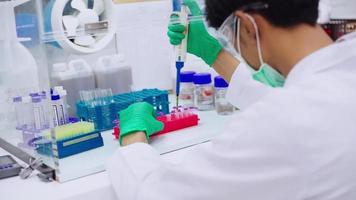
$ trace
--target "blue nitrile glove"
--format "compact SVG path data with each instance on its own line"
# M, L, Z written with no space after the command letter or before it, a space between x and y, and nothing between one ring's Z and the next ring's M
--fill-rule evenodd
M152 105L145 102L136 103L131 105L126 109L119 113L120 123L120 145L124 137L133 133L140 132L145 132L148 142L151 135L160 131L163 129L163 123L155 119L155 111Z
M211 67L216 60L218 55L222 49L222 47L218 41L213 37L209 34L202 19L197 19L199 20L194 19L193 21L189 23L188 44L188 52L197 56L201 58ZM168 25L168 35L170 39L170 43L173 45L179 45L185 37L184 32L186 28L185 26L179 23L174 23L174 22ZM184 4L188 7L193 18L197 17L202 15L202 12L195 0L184 0ZM178 19L172 19L173 21Z

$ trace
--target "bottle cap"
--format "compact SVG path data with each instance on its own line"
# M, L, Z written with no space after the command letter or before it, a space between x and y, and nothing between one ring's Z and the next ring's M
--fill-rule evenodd
M216 76L218 77L215 77L214 82L215 87L220 88L226 88L230 85L220 76Z
M194 84L210 84L212 82L211 75L210 73L198 73L194 75L193 80Z
M59 93L55 90L54 89L52 96L51 94L51 99L52 101L56 101L60 99L60 97Z
M53 101L56 101L60 99L60 95L58 94L53 94L51 97L52 102Z
M194 73L195 74L197 73L193 71L183 71L185 72L181 72L180 75L180 81L186 83L193 82Z

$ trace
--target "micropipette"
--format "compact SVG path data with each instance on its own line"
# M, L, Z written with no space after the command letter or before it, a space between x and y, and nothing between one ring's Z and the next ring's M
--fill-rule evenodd
M182 24L186 27L185 34L185 38L183 39L181 44L175 47L175 51L176 55L175 59L175 63L177 71L176 80L176 102L177 108L179 104L180 84L180 74L181 70L184 66L184 63L186 59L187 48L188 28L188 14L187 7L182 4L181 0L173 0L173 13L170 17L175 19L179 18L181 24Z

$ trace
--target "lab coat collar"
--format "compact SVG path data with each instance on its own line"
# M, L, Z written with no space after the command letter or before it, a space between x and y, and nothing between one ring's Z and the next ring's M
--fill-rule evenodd
M333 67L338 67L337 64L349 58L356 56L356 33L351 33L344 36L337 41L333 44L319 50L311 54L299 62L295 66L289 74L286 81L285 87L287 87L301 80L302 80L308 76Z

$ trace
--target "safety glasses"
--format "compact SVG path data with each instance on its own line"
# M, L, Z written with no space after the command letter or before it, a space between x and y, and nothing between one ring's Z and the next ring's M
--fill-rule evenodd
M237 35L237 17L233 14L231 14L224 22L220 27L218 30L218 33L222 36L224 40L235 47L235 43Z
M237 35L239 31L238 28L238 20L234 13L228 17L220 27L218 30L218 33L229 43L235 47L236 43L235 44L237 36ZM260 2L256 2L242 7L238 10L241 10L245 12L254 12L267 9L269 8L269 5L265 3Z

